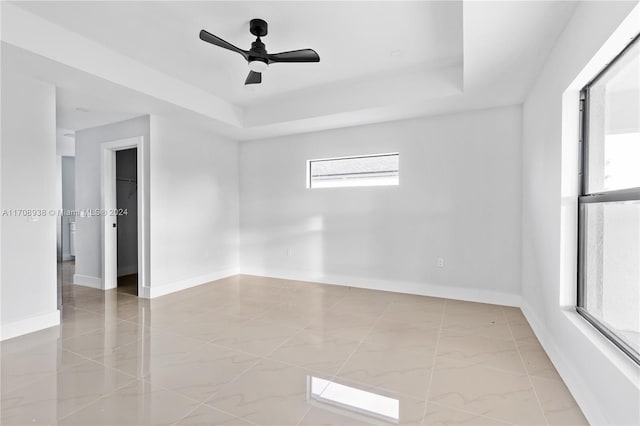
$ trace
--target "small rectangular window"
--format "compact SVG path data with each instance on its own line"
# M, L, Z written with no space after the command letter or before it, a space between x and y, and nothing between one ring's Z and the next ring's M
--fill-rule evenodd
M308 161L308 188L315 188L370 186L386 186L399 184L399 153L380 154L312 160Z
M579 209L579 254L577 311L635 361L640 364L640 43L637 38L582 91L582 191L578 199Z

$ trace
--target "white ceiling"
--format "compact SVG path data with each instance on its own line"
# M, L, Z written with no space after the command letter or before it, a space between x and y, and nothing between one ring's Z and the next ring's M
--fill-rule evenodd
M462 63L462 2L256 2L184 1L136 2L90 1L50 2L29 1L19 3L20 7L48 20L172 76L215 94L232 103L242 105L286 92L408 67L422 63L425 67L440 67ZM313 48L320 54L321 62L317 64L274 64L263 77L263 85L246 90L243 83L248 73L247 63L241 56L201 41L197 35L202 28L248 51L255 38L249 31L250 18L263 18L269 23L269 34L262 39L271 53L304 48Z
M171 114L206 126L236 139L251 139L466 110L522 103L561 31L572 15L576 2L552 1L485 2L481 1L449 2L324 2L320 1L276 2L163 2L63 2L2 2L3 67L58 85L58 125L74 130L144 114ZM241 56L198 40L198 31L203 28L246 50L253 38L248 31L248 20L257 16L269 21L269 35L263 39L271 52L312 47L322 56L320 64L274 64L265 75L262 84L247 90L243 85L248 66ZM76 107L88 107L89 113L78 112Z
M122 121L145 114L145 109L138 110L124 109L118 100L106 99L64 87L58 87L56 91L56 120L58 128L71 129L83 129L100 126L106 123L110 123Z

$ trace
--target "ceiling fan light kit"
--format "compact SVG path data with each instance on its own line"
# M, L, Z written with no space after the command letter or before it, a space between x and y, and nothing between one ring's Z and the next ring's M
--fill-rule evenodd
M250 71L245 81L245 85L252 84L260 84L262 80L262 73L267 71L271 63L284 62L294 63L315 62L319 62L321 57L312 49L303 49L272 54L268 53L265 45L260 39L268 34L268 26L267 22L261 19L252 19L250 22L250 33L256 36L256 40L251 44L251 49L247 51L239 48L212 34L203 29L200 32L200 39L204 41L223 48L240 54L248 63Z
M248 64L251 71L259 73L262 73L268 70L268 65L266 62L259 60L253 60L255 61L250 61Z

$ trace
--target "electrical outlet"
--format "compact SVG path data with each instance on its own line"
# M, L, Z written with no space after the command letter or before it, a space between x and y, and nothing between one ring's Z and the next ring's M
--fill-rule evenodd
M437 266L441 268L445 267L444 266L444 258L440 257L438 257L437 260Z
M286 256L289 257L293 256L292 255L292 250L291 248L287 248L286 252Z

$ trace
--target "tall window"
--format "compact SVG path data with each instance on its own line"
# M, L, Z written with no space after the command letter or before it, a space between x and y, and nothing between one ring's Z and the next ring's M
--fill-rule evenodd
M579 198L579 274L577 311L581 314L630 357L640 364L640 42L638 37L592 81L581 92L582 141L582 161L581 194Z

